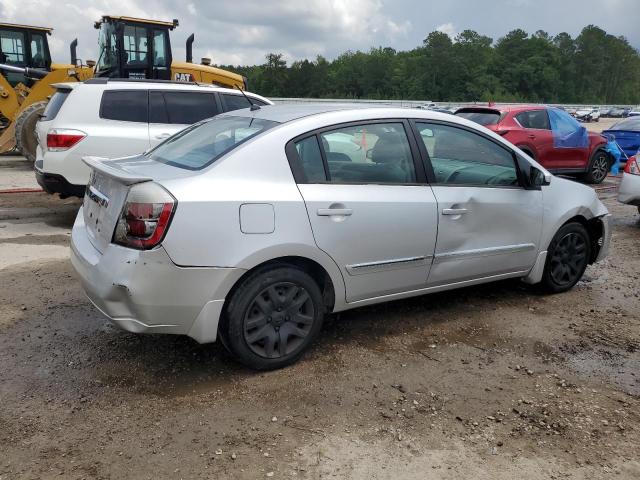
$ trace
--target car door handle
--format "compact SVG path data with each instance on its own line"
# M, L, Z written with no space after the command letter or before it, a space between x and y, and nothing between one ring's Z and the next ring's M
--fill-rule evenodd
M156 135L155 138L160 140L165 139L170 137L172 135L169 133L163 133Z
M536 137L537 136L533 134L529 134L528 137L532 139L535 139Z
M317 209L317 216L350 216L353 214L353 210L348 208L328 208L324 209Z
M442 210L442 214L445 215L459 215L467 213L469 211L465 208L448 208Z

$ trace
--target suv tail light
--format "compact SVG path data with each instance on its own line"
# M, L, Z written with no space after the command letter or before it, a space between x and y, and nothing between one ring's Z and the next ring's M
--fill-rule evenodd
M87 136L83 131L68 129L51 129L47 134L47 149L50 151L64 151L74 146Z
M640 175L640 166L639 162L638 155L629 158L624 169L624 172L630 174L636 175Z
M133 185L129 190L113 235L113 243L141 250L148 250L160 244L166 233L176 208L177 202L173 196L158 184L151 182Z

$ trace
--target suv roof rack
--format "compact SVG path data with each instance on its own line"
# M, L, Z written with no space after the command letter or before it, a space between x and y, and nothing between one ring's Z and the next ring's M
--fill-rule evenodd
M168 80L156 79L148 79L126 78L116 78L97 77L86 80L84 83L89 84L105 84L113 82L121 83L152 83L167 84L190 85L200 85L202 86L210 84L207 84L195 82L188 82Z

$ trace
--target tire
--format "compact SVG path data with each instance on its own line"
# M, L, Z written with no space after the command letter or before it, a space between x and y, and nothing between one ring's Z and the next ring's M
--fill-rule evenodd
M296 362L308 347L318 336L323 322L324 308L322 293L319 287L312 277L298 268L286 266L275 266L267 270L260 271L246 279L232 295L225 312L225 318L222 326L224 342L231 353L238 361L251 368L259 370L268 370L281 368Z
M572 222L561 227L555 235L549 246L540 287L548 293L560 293L570 290L581 278L588 264L591 253L591 244L589 235L583 224Z
M603 149L597 149L592 155L591 159L590 159L587 171L581 178L586 182L592 184L601 184L605 179L611 166L608 154Z
M16 128L15 132L16 140L16 147L21 154L31 162L35 162L36 158L36 148L38 144L37 136L35 131L36 125L47 104L47 101L40 101L30 105L19 114L16 120Z

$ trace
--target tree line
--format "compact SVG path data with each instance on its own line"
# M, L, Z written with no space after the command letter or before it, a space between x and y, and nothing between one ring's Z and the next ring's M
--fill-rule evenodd
M288 66L281 53L268 53L265 64L250 66L222 66L247 76L251 91L270 97L348 98L377 99L408 99L442 101L486 101L597 104L640 104L640 53L623 37L609 34L597 26L589 25L574 39L567 32L552 36L541 30L530 35L521 29L514 30L496 41L473 30L465 30L453 38L439 31L431 32L418 47L408 51L398 51L389 47L373 48L367 52L348 50L331 61L320 55L313 59L298 60Z

